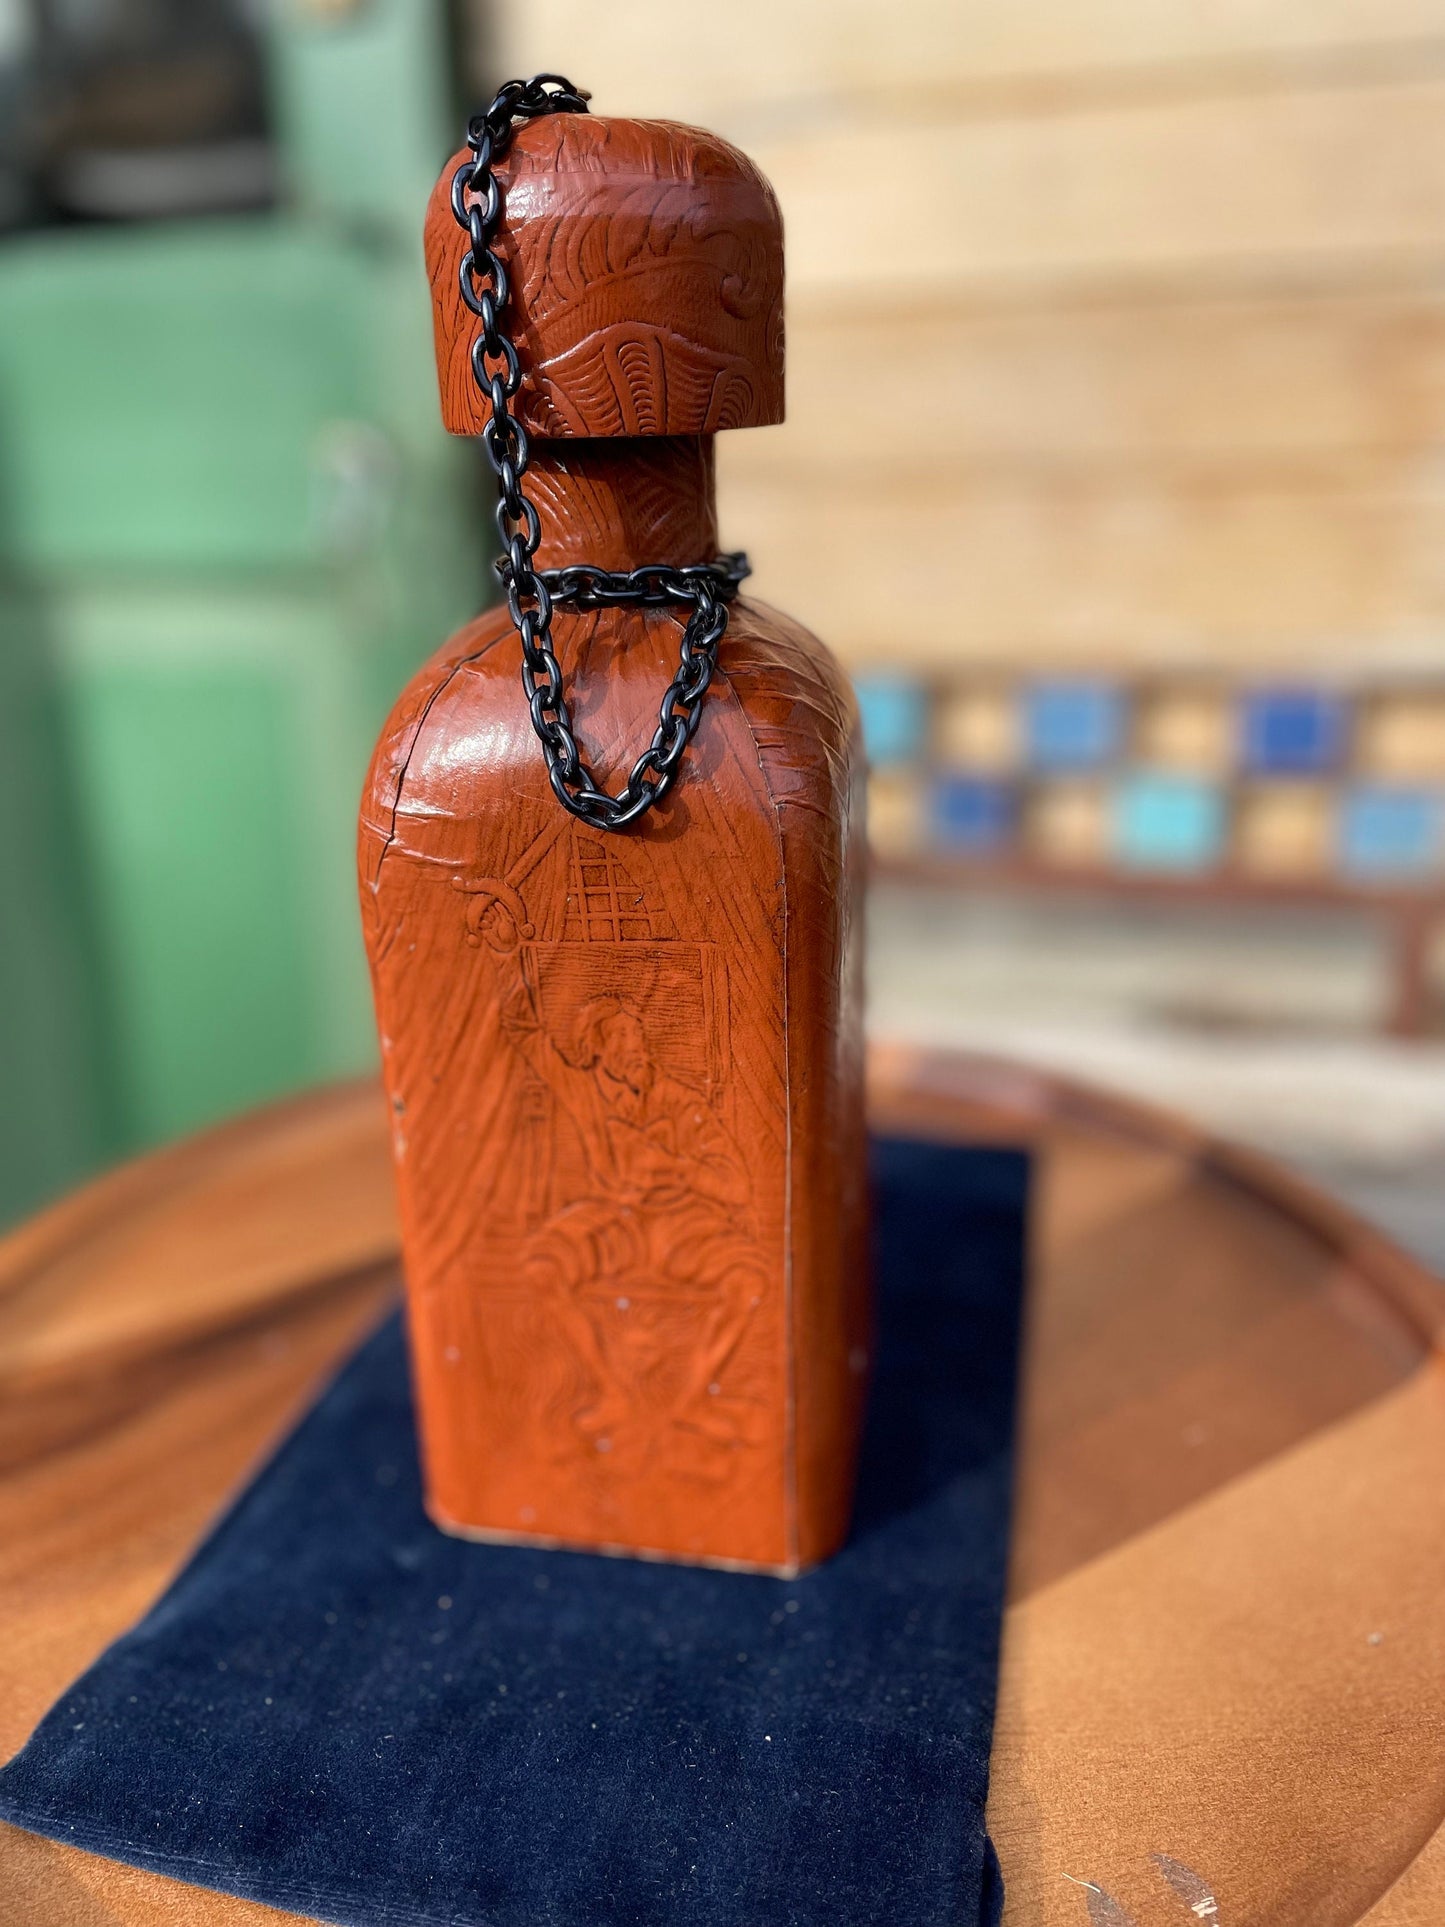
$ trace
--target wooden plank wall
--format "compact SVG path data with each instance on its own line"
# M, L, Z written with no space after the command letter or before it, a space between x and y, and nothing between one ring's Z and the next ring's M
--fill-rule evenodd
M701 120L752 151L778 187L789 229L789 422L723 440L724 537L753 551L758 591L810 621L857 668L881 663L1212 664L1262 669L1445 659L1445 0L1007 0L739 0L711 9L662 0L505 0L491 12L490 65L512 73L557 66L593 90L597 110Z

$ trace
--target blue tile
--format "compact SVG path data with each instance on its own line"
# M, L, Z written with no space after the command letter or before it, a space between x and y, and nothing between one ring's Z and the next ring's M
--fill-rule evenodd
M1280 687L1247 691L1242 700L1242 758L1247 771L1256 775L1321 774L1335 769L1345 756L1350 711L1344 699L1332 691L1302 687Z
M1441 868L1445 823L1445 794L1425 789L1368 785L1351 790L1344 798L1340 821L1340 862L1345 871L1372 878L1426 874Z
M978 776L956 774L939 777L933 785L930 798L930 831L935 845L958 853L995 854L1005 850L1013 838L1017 816L1015 792L1009 782Z
M903 677L869 676L854 682L862 719L865 749L870 765L918 761L926 751L928 715L927 693L922 685Z
M1223 854L1226 823L1224 792L1208 780L1187 775L1145 771L1130 775L1120 782L1113 799L1112 823L1115 860L1127 867L1197 872L1217 865Z
M1116 758L1123 744L1127 717L1126 703L1121 689L1101 682L1045 682L1034 685L1027 693L1025 703L1027 752L1030 764L1039 771L1079 770L1096 768Z

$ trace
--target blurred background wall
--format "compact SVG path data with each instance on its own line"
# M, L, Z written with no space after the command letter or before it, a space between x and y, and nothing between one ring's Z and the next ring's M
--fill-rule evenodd
M758 592L811 622L858 678L875 772L874 1010L883 1026L1049 1056L1209 1109L1215 1078L1223 1122L1288 1087L1297 1124L1392 1091L1411 1146L1444 1141L1436 932L1445 840L1445 0L1037 0L734 0L725 10L658 0L280 0L270 9L218 0L0 0L0 693L0 785L15 832L0 843L0 1040L19 1141L0 1172L0 1210L17 1208L91 1163L369 1059L371 1043L351 900L351 811L378 716L414 662L483 597L482 487L475 461L437 429L418 240L420 206L469 105L507 73L560 67L609 111L707 122L753 152L779 189L788 230L789 422L721 445L723 537L752 551Z

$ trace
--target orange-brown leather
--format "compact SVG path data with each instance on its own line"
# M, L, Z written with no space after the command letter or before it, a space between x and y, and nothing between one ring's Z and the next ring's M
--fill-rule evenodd
M505 610L468 626L412 681L383 731L362 798L359 861L363 916L390 1100L428 1509L459 1533L795 1572L837 1548L847 1529L871 1344L861 1035L862 751L851 687L818 641L760 603L734 606L696 731L671 794L624 836L575 820L553 795L521 686L522 647ZM696 564L716 555L712 433L782 416L782 227L770 188L746 158L713 135L667 123L557 115L522 125L498 170L505 198L495 244L512 288L504 316L525 370L515 407L533 437L525 486L541 520L537 566ZM632 604L588 612L559 605L551 629L574 732L598 784L616 791L655 732L660 700L678 669L683 616ZM466 238L451 212L452 163L438 184L425 225L444 418L455 432L478 432L487 416L468 356L478 328L457 287Z
M781 216L771 186L746 156L713 133L668 122L560 115L521 124L497 170L506 212L493 244L509 278L511 298L503 319L520 352L524 376L514 405L528 433L548 437L697 436L784 419L783 244ZM445 166L427 208L425 233L443 421L453 434L480 435L490 415L469 359L478 322L461 297L458 273L469 239L452 214L451 183L457 167L473 158L464 147Z

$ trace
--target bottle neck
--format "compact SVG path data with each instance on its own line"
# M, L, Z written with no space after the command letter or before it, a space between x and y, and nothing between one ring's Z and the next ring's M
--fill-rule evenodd
M535 560L538 568L555 568L586 562L611 571L625 571L647 564L682 566L711 560L718 554L713 439L713 436L533 440L523 489L537 507L542 537Z

